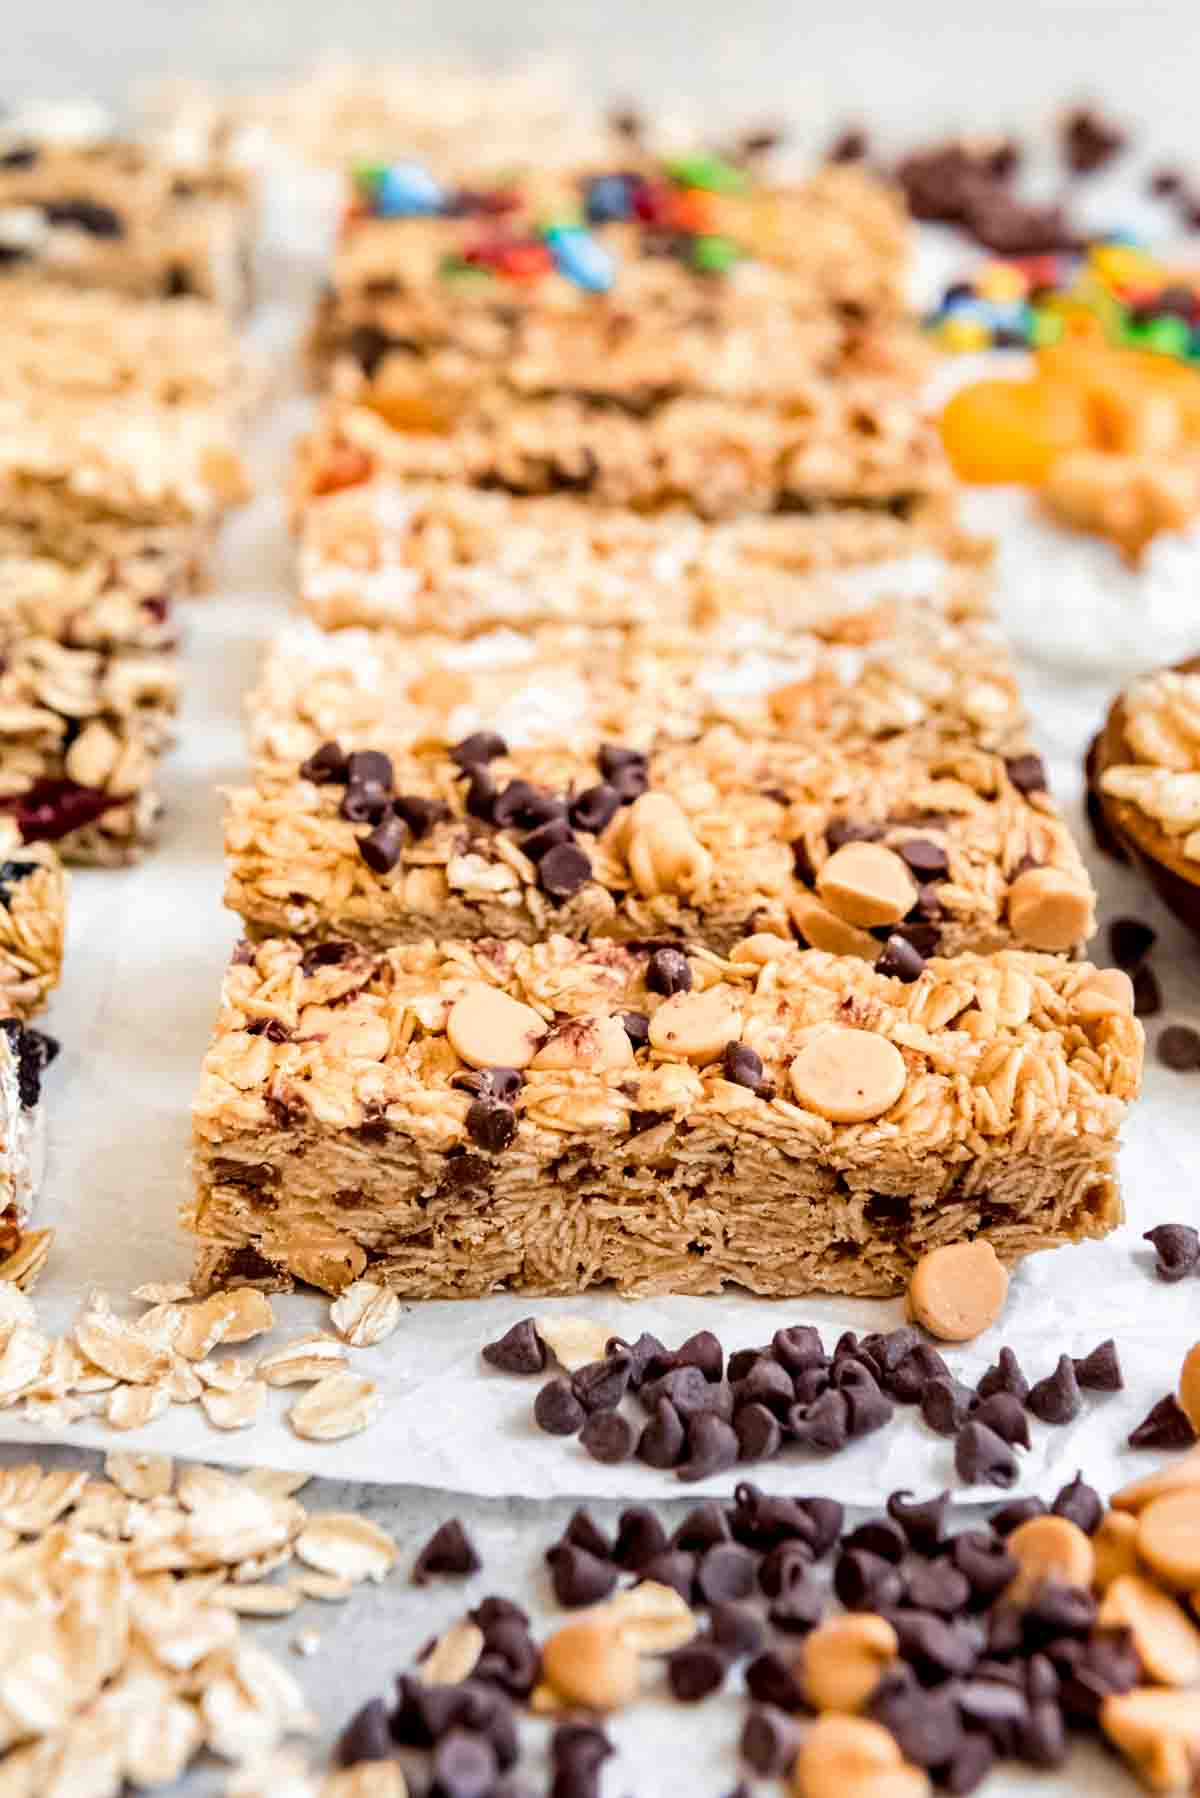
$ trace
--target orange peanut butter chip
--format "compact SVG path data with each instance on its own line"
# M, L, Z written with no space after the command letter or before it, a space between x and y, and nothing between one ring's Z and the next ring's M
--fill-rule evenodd
M1080 1527L1068 1519L1054 1514L1046 1514L1029 1520L1008 1535L1005 1546L1019 1566L1005 1594L1016 1604L1028 1603L1046 1582L1089 1590L1093 1582L1095 1558L1091 1540Z
M1193 1778L1200 1753L1200 1708L1194 1692L1142 1686L1129 1692L1106 1697L1101 1705L1099 1721L1103 1733L1126 1758L1152 1792L1187 1793L1194 1790Z
M1011 929L1019 941L1036 949L1055 952L1071 949L1087 939L1094 931L1094 901L1089 888L1059 869L1044 867L1026 870L1015 879L1009 889L1008 918Z
M546 1641L543 1651L543 1678L561 1700L595 1710L612 1710L630 1703L637 1697L639 1685L639 1656L634 1647L624 1639L612 1616L599 1611L564 1625Z
M885 1668L898 1657L899 1645L895 1630L885 1618L871 1613L850 1613L831 1617L812 1631L805 1641L800 1670L806 1699L816 1710L851 1713L861 1710L875 1689Z
M1137 1518L1130 1512L1110 1510L1103 1517L1092 1537L1095 1564L1093 1582L1095 1590L1102 1595L1123 1575L1134 1573L1138 1566L1136 1541L1138 1531Z
M1180 1406L1196 1431L1200 1435L1200 1343L1196 1343L1185 1358L1181 1371L1178 1394Z
M920 1769L906 1763L897 1742L883 1726L867 1719L829 1713L820 1716L801 1744L793 1775L793 1790L797 1798L925 1798L931 1789L928 1776Z
M836 914L855 925L870 927L900 922L912 908L918 897L916 882L903 860L894 851L876 843L852 842L840 847L820 869L815 883L820 897Z
M947 1341L970 1341L992 1325L1003 1311L1009 1284L1008 1272L988 1241L977 1241L946 1245L922 1255L913 1272L909 1290L909 1308L913 1319L937 1338Z
M906 1081L906 1066L898 1049L885 1037L849 1026L833 1026L820 1031L807 1042L791 1062L790 1079L794 1095L801 1105L834 1122L860 1122L875 1118L890 1109L903 1092Z
M811 894L799 893L790 900L788 908L791 921L807 946L833 954L854 956L874 962L882 949L879 941L867 931L850 923L830 910Z
M1097 1617L1100 1627L1129 1628L1147 1677L1158 1683L1171 1686L1188 1686L1200 1681L1200 1632L1175 1599L1138 1574L1125 1574L1113 1582L1106 1594Z
M1129 975L1120 969L1113 968L1093 971L1088 983L1076 996L1074 1003L1075 1013L1083 1022L1093 1022L1103 1017L1132 1014L1134 1002L1133 984Z
M1111 1505L1116 1510L1139 1514L1157 1499L1167 1494L1194 1488L1200 1492L1200 1444L1189 1451L1180 1459L1132 1482L1112 1496Z
M451 1045L462 1060L476 1068L500 1066L522 1069L530 1064L548 1028L539 1013L496 988L481 983L471 987L453 1005L447 1018L446 1032Z
M1200 1585L1200 1489L1186 1489L1156 1498L1139 1515L1138 1552L1145 1565L1172 1589L1191 1591Z
M738 1040L741 1026L741 1008L728 990L718 986L706 990L680 993L668 999L652 1014L649 1025L649 1039L652 1046L662 1052L698 1063L709 1062L721 1054L727 1043Z

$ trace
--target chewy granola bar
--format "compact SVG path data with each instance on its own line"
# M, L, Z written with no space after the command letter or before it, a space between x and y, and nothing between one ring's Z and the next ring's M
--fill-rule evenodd
M414 944L374 954L344 943L309 949L289 939L236 951L194 1109L197 1192L184 1221L198 1238L201 1281L286 1285L295 1277L334 1291L364 1274L413 1297L475 1296L505 1287L564 1293L611 1281L623 1292L713 1292L733 1282L762 1294L897 1292L925 1248L985 1236L1007 1262L1036 1249L1105 1234L1121 1220L1114 1159L1122 1116L1139 1083L1143 1039L1124 974L1018 951L932 963L909 985L860 963L755 936L725 962L706 952L603 943L586 947L558 936L537 944Z
M142 297L196 296L215 301L235 315L247 309L251 297L253 208L245 176L219 158L206 156L195 162L180 162L159 146L122 137L104 110L82 105L19 111L0 119L0 279L8 272L34 272L71 286L107 288Z
M260 760L254 786L231 793L226 823L227 901L254 933L353 939L377 946L429 937L538 939L553 930L583 940L674 938L725 950L750 931L796 932L811 945L920 969L922 955L1023 945L1050 950L1075 950L1093 931L1093 890L1033 755L1027 753L1009 667L987 636L947 625L942 660L926 640L890 655L851 650L851 678L838 680L838 653L818 642L763 639L742 657L689 636L641 644L580 630L440 646L439 661L421 669L420 641L353 634L315 652L324 668L280 650L266 671L254 734ZM977 747L973 719L1005 747L1007 755Z
M846 615L857 604L871 608L883 596L924 601L956 617L984 609L988 601L990 547L936 514L908 521L883 512L828 511L812 515L750 517L711 526L680 509L649 518L567 496L519 498L451 483L409 485L379 479L311 500L299 514L297 571L300 609L326 629L362 625L407 632L438 631L461 638L500 626L532 628L550 624L697 626L755 617L781 629L820 629L830 616L838 633L849 633Z
M39 1011L60 977L66 921L67 880L55 849L48 842L24 843L14 818L0 815L0 1015L25 1019Z
M11 1017L0 1019L0 1259L14 1253L32 1216L42 1179L45 1145L45 1121L42 1103L42 1074L59 1049L55 1040Z

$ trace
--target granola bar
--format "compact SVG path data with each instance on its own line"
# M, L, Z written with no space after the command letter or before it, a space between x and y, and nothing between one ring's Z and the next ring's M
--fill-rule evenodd
M122 649L163 652L176 649L181 632L172 597L186 586L189 574L167 542L159 542L150 531L131 539L126 553L98 554L79 564L38 552L31 534L0 524L0 637L47 637L68 648L109 652Z
M748 932L770 930L871 959L902 954L910 970L924 955L1013 945L1072 951L1094 928L1092 887L1026 742L1011 670L985 627L966 624L922 632L904 615L893 637L851 649L767 634L738 643L690 634L644 640L577 629L527 639L507 632L429 651L421 641L346 633L326 644L292 635L265 672L254 735L260 762L254 786L231 793L226 823L227 901L254 933L349 939L379 946L431 936L536 940L551 930L581 939L678 937L724 951Z
M46 1124L41 1100L42 1073L59 1048L54 1040L10 1017L0 1019L0 1258L13 1254L30 1220L42 1180Z
M705 626L722 620L756 618L781 629L817 629L828 616L840 633L856 603L871 609L883 595L925 601L953 617L984 609L988 600L990 545L938 517L908 521L883 513L829 511L812 516L752 517L710 526L683 510L648 517L566 496L525 499L454 484L404 485L380 479L309 501L299 518L298 585L300 609L326 629L357 625L467 637L502 625L524 629L551 624Z
M55 849L48 843L25 844L12 816L0 816L0 1015L26 1019L38 1011L60 978L66 920L67 880Z
M247 309L251 295L252 205L246 178L222 160L181 163L151 144L122 137L104 110L82 105L17 111L0 121L0 273L34 271L70 286L107 288L142 297L194 295L215 301L235 315Z
M415 944L373 954L343 943L314 950L280 939L236 951L194 1109L196 1192L183 1221L198 1238L200 1280L285 1286L297 1278L334 1291L365 1274L412 1297L474 1296L504 1288L570 1293L604 1281L624 1292L713 1292L734 1283L766 1295L895 1293L926 1248L984 1236L1009 1263L1033 1250L1106 1234L1121 1220L1114 1159L1123 1111L1138 1089L1143 1042L1124 974L1017 951L931 962L914 984L880 975L861 962L754 937L725 962L710 953L607 943L586 947L557 935L542 943Z

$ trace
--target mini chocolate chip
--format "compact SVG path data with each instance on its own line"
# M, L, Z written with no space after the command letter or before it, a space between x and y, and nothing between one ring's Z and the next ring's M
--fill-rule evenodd
M861 1549L848 1549L840 1554L834 1573L834 1591L848 1611L875 1611L886 1610L899 1604L903 1591L901 1576L890 1562L877 1555Z
M1177 1448L1191 1446L1197 1440L1195 1429L1173 1394L1168 1394L1154 1405L1147 1415L1128 1437L1129 1446L1135 1448Z
M646 1506L629 1506L621 1513L612 1557L622 1568L640 1573L644 1565L667 1549L668 1541L666 1530L657 1515ZM682 1446L682 1430L679 1441Z
M961 1682L954 1692L961 1713L966 1722L988 1729L997 1724L1020 1725L1026 1721L1028 1714L1028 1701L1025 1692L1007 1680L972 1677Z
M351 1719L338 1739L334 1752L338 1766L349 1767L360 1763L388 1760L394 1756L395 1744L392 1738L388 1710L382 1700L376 1698L365 1704Z
M582 889L592 877L592 864L587 855L575 843L564 843L551 848L538 865L539 886L552 898L561 899L569 898Z
M1118 967L1131 972L1143 962L1157 939L1157 933L1150 925L1135 917L1121 915L1110 923L1108 932L1110 951L1113 961Z
M1001 1347L997 1360L977 1382L976 1392L981 1401L998 1392L1010 1393L1023 1403L1027 1399L1030 1387L1011 1348Z
M726 1080L747 1088L756 1093L760 1093L764 1085L764 1066L761 1058L755 1050L740 1042L730 1042L725 1046L722 1059L723 1074Z
M778 1706L765 1703L750 1709L743 1726L739 1747L740 1755L756 1773L766 1779L790 1775L800 1747L801 1733L799 1726Z
M663 1396L654 1406L652 1416L641 1432L636 1450L637 1458L647 1465L660 1470L676 1467L684 1454L685 1434L683 1422L672 1403Z
M669 1549L647 1561L639 1570L640 1579L672 1587L688 1604L692 1601L698 1557L692 1552L674 1549Z
M515 1112L511 1106L490 1098L478 1098L469 1107L466 1118L466 1130L472 1141L492 1154L501 1152L513 1141L517 1132L517 1121Z
M399 862L408 829L399 818L388 814L368 835L357 839L357 847L362 860L372 872L381 875L391 872Z
M634 1425L619 1411L595 1412L588 1417L580 1436L581 1444L593 1459L603 1464L614 1465L628 1460L633 1453L637 1440L637 1433Z
M648 990L668 997L691 989L693 983L691 968L686 956L677 948L665 947L654 951L648 962L645 979Z
M798 1531L800 1517L808 1523L804 1535L811 1548L814 1558L819 1560L835 1546L841 1534L844 1521L844 1508L839 1501L825 1497L806 1497L793 1502L798 1513L797 1524Z
M974 1598L984 1604L991 1602L1010 1584L1018 1570L1017 1562L1004 1546L1003 1541L990 1530L965 1530L954 1537L950 1551L952 1562L969 1580Z
M811 1544L805 1539L791 1539L777 1542L762 1559L758 1569L758 1582L765 1596L778 1599L807 1581L814 1558Z
M931 1381L938 1379L951 1380L949 1368L942 1354L929 1343L920 1343L905 1356L888 1376L886 1384L889 1394L900 1404L918 1404Z
M777 1330L772 1339L772 1350L781 1365L793 1374L816 1365L824 1365L826 1359L820 1333L812 1326L799 1325Z
M593 1555L572 1543L562 1543L551 1550L549 1555L552 1583L557 1600L565 1608L577 1608L595 1603L607 1597L614 1590L618 1575L616 1566Z
M525 829L533 829L549 820L543 815L543 806L549 795L529 781L519 778L511 781L495 795L491 810L492 821L500 828L508 828L515 825Z
M1078 1385L1083 1389L1110 1392L1122 1390L1124 1385L1122 1371L1115 1343L1110 1337L1084 1356L1073 1361Z
M822 1366L814 1366L793 1374L793 1386L797 1406L804 1407L814 1402L829 1390L831 1384L830 1369Z
M499 1771L495 1750L486 1736L460 1729L453 1729L441 1738L434 1749L432 1763L433 1787L442 1798L486 1798L493 1790Z
M920 978L925 968L925 958L914 945L896 932L891 932L887 937L884 948L874 964L875 972L883 976L897 979L906 984L911 984Z
M974 1641L957 1625L933 1613L897 1608L889 1613L889 1619L896 1633L901 1654L921 1679L933 1681L949 1674L960 1674L969 1671L975 1664L977 1653Z
M809 1404L792 1406L786 1419L789 1435L798 1445L823 1452L836 1453L845 1447L849 1434L848 1423L849 1417L847 1399L843 1392L830 1390Z
M1013 1485L1019 1475L1016 1460L1011 1447L993 1431L968 1421L960 1430L955 1440L955 1468L961 1480L968 1485L985 1483L1005 1487Z
M600 1361L590 1363L577 1370L571 1381L572 1391L588 1412L612 1411L619 1406L628 1388L630 1361L627 1352L619 1350Z
M552 1435L569 1436L578 1434L586 1420L586 1413L565 1379L558 1377L546 1383L539 1391L534 1407L535 1421L542 1430Z
M416 795L400 794L392 799L392 809L408 828L414 839L420 839L427 835L434 825L450 817L449 807L443 802Z
M1105 1510L1104 1504L1098 1492L1083 1480L1082 1472L1078 1472L1073 1480L1062 1487L1051 1504L1051 1511L1055 1514L1066 1518L1075 1524L1088 1535L1092 1535L1098 1527Z
M966 1606L971 1594L970 1583L962 1572L944 1559L939 1559L918 1567L907 1576L905 1590L905 1603L915 1609L949 1617L955 1616Z
M721 1382L724 1372L724 1352L721 1342L711 1331L702 1330L687 1338L676 1352L675 1359L680 1366L693 1366L699 1368L708 1383L713 1384Z
M1145 1233L1143 1239L1149 1241L1155 1249L1157 1259L1156 1272L1159 1278L1168 1283L1175 1283L1195 1271L1200 1261L1200 1231L1188 1224L1160 1224Z
M489 772L484 767L471 770L464 804L468 814L485 822L492 822L494 805L497 797L497 786Z
M747 1597L754 1591L756 1579L756 1559L749 1550L735 1543L729 1542L711 1547L701 1558L697 1572L696 1583L699 1595L706 1604L729 1602Z
M615 1546L585 1506L580 1506L572 1515L564 1532L563 1540L583 1549L602 1560L612 1560Z
M910 1546L917 1553L927 1555L935 1553L945 1539L945 1522L950 1500L949 1492L945 1491L931 1499L923 1501L913 1501L909 1491L903 1489L892 1492L887 1501L887 1513L904 1531Z
M738 1439L730 1423L709 1411L692 1416L687 1425L687 1458L676 1467L676 1477L683 1482L698 1480L733 1467L738 1461Z
M546 1363L546 1349L537 1333L532 1317L516 1323L500 1338L484 1346L481 1352L484 1360L502 1372L518 1375L529 1375L543 1371Z
M642 1332L632 1344L615 1337L607 1343L607 1353L623 1350L629 1356L629 1389L638 1392L646 1377L648 1368L656 1359L666 1356L667 1352L659 1339L649 1332Z
M712 1638L726 1653L736 1657L755 1655L761 1651L767 1638L766 1625L751 1605L719 1601L710 1605L709 1628Z
M414 1584L426 1584L432 1577L445 1575L466 1576L478 1571L483 1563L460 1520L452 1518L438 1528L420 1551L414 1564L411 1577Z
M1179 1072L1190 1072L1200 1068L1200 1032L1188 1025L1172 1025L1161 1031L1156 1044L1156 1054L1160 1063L1169 1069Z
M571 827L565 818L556 818L539 827L522 839L520 847L525 855L536 864L540 863L550 850L562 844L575 842Z
M980 1786L992 1770L998 1757L996 1749L989 1736L982 1732L965 1732L952 1758L941 1771L941 1783L946 1791L958 1798L965 1798Z
M826 1607L826 1595L815 1582L808 1580L790 1586L769 1609L769 1621L775 1629L792 1634L808 1634L821 1620Z
M626 1012L621 1015L621 1022L628 1038L635 1051L648 1045L649 1039L649 1020L646 1014L637 1012Z
M317 784L344 784L347 778L347 759L336 739L323 744L299 766L299 774L301 778Z
M993 1514L990 1521L993 1532L1002 1537L1006 1537L1022 1524L1044 1514L1048 1508L1040 1498L1030 1496L1010 1502Z
M1070 1356L1063 1354L1059 1359L1054 1373L1035 1383L1030 1389L1026 1402L1028 1409L1043 1422L1060 1425L1071 1421L1080 1411L1082 1402L1073 1362Z
M727 1662L719 1648L701 1639L674 1651L668 1658L667 1667L668 1683L673 1696L681 1702L697 1702L709 1696L720 1688L726 1676Z
M730 1543L732 1537L723 1506L716 1501L698 1504L688 1512L671 1537L671 1547L705 1553L712 1548Z
M816 870L806 843L803 837L797 837L790 845L793 858L793 873L808 888L814 888L816 881Z
M1049 791L1049 785L1044 762L1040 756L1031 753L1005 759L1005 767L1010 782L1020 792L1024 794Z
M1161 988L1157 978L1149 964L1143 964L1132 973L1134 1015L1140 1019L1157 1016L1163 1011L1164 1003Z
M660 1399L667 1398L683 1418L713 1408L718 1399L701 1369L693 1366L674 1368L669 1372L644 1385L639 1396L647 1411L653 1411Z
M346 767L347 782L352 787L379 790L389 797L394 787L394 772L392 760L387 754L378 751L365 750L352 752L347 758Z
M953 1379L938 1377L930 1382L921 1396L920 1407L923 1421L939 1435L954 1436L964 1426L976 1402L975 1393L968 1387Z
M745 1686L750 1697L758 1703L775 1707L782 1711L794 1714L804 1709L803 1693L799 1682L789 1663L776 1651L768 1649L754 1658L745 1670Z
M949 858L944 847L931 839L925 838L912 838L900 844L897 852L920 882L930 882L949 877Z
M1047 1580L1039 1586L1025 1607L1024 1630L1027 1643L1053 1644L1059 1635L1086 1635L1097 1621L1098 1603L1091 1593L1082 1589Z
M1069 1746L1064 1716L1060 1705L1050 1701L1043 1701L1032 1706L1028 1718L1019 1733L1018 1750L1022 1759L1037 1767L1052 1768L1062 1765L1067 1756Z
M449 748L448 757L464 772L478 768L497 758L507 755L508 747L504 739L494 731L479 731L468 736Z
M578 794L569 802L568 815L571 825L575 828L594 835L601 834L621 807L621 798L617 791L605 782L586 789Z
M452 1076L451 1085L471 1092L475 1097L499 1100L510 1104L524 1084L524 1077L520 1070L502 1065L495 1065L473 1070L461 1071Z
M855 1384L844 1391L847 1409L847 1434L850 1439L858 1439L885 1427L891 1420L894 1414L894 1407L873 1382L868 1386Z
M839 818L831 821L825 831L826 844L831 854L851 843L876 842L885 835L884 825L875 823L857 823L847 819Z
M908 1545L907 1536L898 1524L887 1518L872 1518L858 1526L845 1537L842 1545L845 1550L862 1549L897 1565L903 1560Z
M604 779L615 791L622 804L631 803L647 790L649 783L648 759L645 753L617 745L605 744L598 749L597 764Z
M910 1680L886 1675L866 1706L868 1715L890 1731L908 1762L924 1768L946 1765L953 1758L962 1740L962 1725L952 1688L926 1692Z
M573 1722L561 1724L554 1730L550 1743L550 1757L556 1770L570 1769L582 1773L594 1773L617 1752L602 1728L595 1724Z
M766 1406L779 1417L785 1417L795 1400L794 1383L787 1371L774 1360L766 1356L756 1356L748 1373L735 1386L735 1404L739 1415L742 1408L752 1405Z
M1062 1703L1068 1715L1087 1721L1094 1721L1106 1696L1132 1690L1143 1677L1141 1662L1131 1632L1122 1628L1094 1630L1085 1644L1074 1644L1080 1651L1066 1662L1062 1682Z
M981 1401L972 1414L973 1421L991 1429L1010 1445L1031 1448L1031 1440L1025 1407L1012 1393L996 1392Z

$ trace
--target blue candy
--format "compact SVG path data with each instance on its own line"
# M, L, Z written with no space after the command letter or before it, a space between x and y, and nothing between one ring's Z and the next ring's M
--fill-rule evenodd
M380 175L373 195L373 208L378 217L396 218L434 215L442 210L446 202L446 193L422 164L403 162L389 165Z
M613 258L594 236L581 229L555 227L546 232L545 239L559 273L586 290L596 292L608 291L615 278L615 264Z
M626 220L632 216L634 183L630 176L621 173L595 177L586 186L584 194L585 213L589 224L600 224Z

